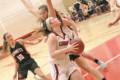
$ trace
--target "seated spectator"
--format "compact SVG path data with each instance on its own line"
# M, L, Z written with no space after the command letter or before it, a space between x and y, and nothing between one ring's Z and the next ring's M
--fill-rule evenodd
M107 8L109 4L106 0L103 0L103 6L106 8L107 12L109 8Z
M82 10L86 18L90 17L89 16L88 11L88 6L84 4L82 6Z
M71 14L71 19L76 22L77 21L83 20L79 17L78 18L77 10L76 12L75 8Z
M88 2L84 0L80 0L80 3L85 4L83 5L88 5Z
M95 1L96 0L88 0L88 1L93 3L94 5Z
M101 12L101 5L99 0L95 0L95 10L97 13L98 14L102 13Z
M95 13L95 11L93 3L90 1L88 3L88 14L91 15L94 13Z
M88 17L90 16L94 13L94 9L93 11L94 5L93 7L92 1L91 3L89 0L88 5L83 5L83 12L86 18L90 18Z
M85 15L83 13L81 8L80 10L80 7L81 3L76 1L77 0L74 0L74 2L73 6L76 10L79 17L83 20L85 19Z
M109 4L107 3L103 0L100 0L101 8L101 9L103 13L109 10L107 8L106 6Z

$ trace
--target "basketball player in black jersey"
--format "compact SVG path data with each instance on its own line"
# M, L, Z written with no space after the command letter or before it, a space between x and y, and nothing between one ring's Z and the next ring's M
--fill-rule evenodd
M39 41L35 41L31 42L33 41L28 41L21 39L20 39L16 41L14 41L12 35L8 33L5 33L3 36L4 41L3 48L3 53L5 54L9 52L10 52L15 61L15 73L13 77L13 80L15 80L17 77L17 70L18 72L18 80L26 80L24 79L28 77L27 76L28 70L32 71L35 75L36 74L40 77L45 80L52 80L47 76L43 74L43 73L37 64L34 60L35 59L32 59L29 53L26 49L24 45L25 44L31 44L33 45L38 43L42 41L42 39L37 40Z

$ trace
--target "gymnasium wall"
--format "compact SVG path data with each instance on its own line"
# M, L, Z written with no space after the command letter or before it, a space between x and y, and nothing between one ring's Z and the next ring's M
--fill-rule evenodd
M0 17L3 24L7 32L9 32L14 38L15 39L20 38L20 37L29 33L32 32L34 27L39 27L39 23L37 23L37 19L30 13L29 13L21 2L20 0L17 1L19 2L15 2L18 0L6 0L7 1L15 1L13 2L9 2L9 4L3 0L0 1L2 3L1 1L3 1L4 4L8 6L0 5L3 7L1 8L0 6ZM52 0L52 2L54 6L54 8L60 10L66 14L67 14L67 10L66 10L62 1L63 0ZM41 3L40 2L39 4L40 0L26 0L31 4L31 6L32 4L37 11L38 7ZM2 37L5 32L3 30L1 24L0 25L0 46L2 46L3 42L3 37ZM43 2L43 4L45 4L45 0ZM19 7L16 7L17 6Z
M62 0L64 5L65 5L66 10L69 11L69 7L72 3L73 5L73 0Z
M5 28L8 33L9 31L10 35L11 33L14 38L15 39L16 39L24 35L33 31L33 28L39 26L37 23L37 19L33 16L27 11L25 12L24 12L18 15L4 21L2 21ZM4 33L2 28L1 28L0 29L0 45L2 46L3 41L2 37ZM1 27L1 25L0 26Z

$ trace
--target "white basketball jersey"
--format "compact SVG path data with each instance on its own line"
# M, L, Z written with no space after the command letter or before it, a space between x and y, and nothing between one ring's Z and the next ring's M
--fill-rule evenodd
M65 26L61 29L63 29L63 32L69 35L71 39L75 39L76 37L76 36L73 30L68 26Z
M108 1L110 5L112 5L114 1L115 0L105 0ZM116 4L116 3L115 2L115 4Z
M116 4L115 2L114 6L119 5L120 7L120 0L116 0ZM107 0L105 1L109 1L110 5L112 5L114 1L115 0Z
M69 62L70 61L69 56L69 54L64 53L64 54L60 56L55 58L51 58L50 55L49 53L49 63L56 64L65 64ZM64 37L59 36L58 34L54 32L54 34L55 34L57 38L57 42L56 49L57 50L63 49L67 47L69 40L66 34L64 33L63 32L64 36Z
M120 0L116 0L116 5L119 9L120 7Z

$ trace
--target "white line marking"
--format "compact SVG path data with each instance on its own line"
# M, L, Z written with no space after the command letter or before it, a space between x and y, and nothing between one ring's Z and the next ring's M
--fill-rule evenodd
M120 54L118 54L118 55L114 57L106 62L105 61L106 64L110 62L116 58L120 56ZM82 76L84 77L88 75L88 73L84 75ZM99 69L101 67L99 66L95 69Z

